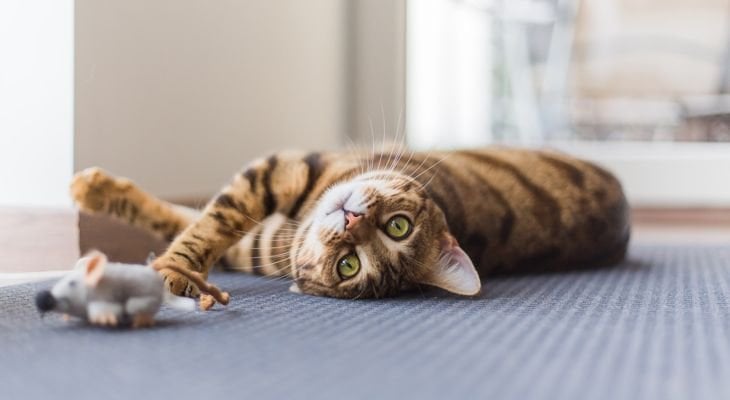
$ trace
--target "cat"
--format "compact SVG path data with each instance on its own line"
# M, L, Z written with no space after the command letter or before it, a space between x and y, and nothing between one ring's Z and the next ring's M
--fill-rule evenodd
M173 264L200 272L206 277L212 265L217 262L230 269L263 275L292 277L292 292L351 299L391 296L423 285L434 286L459 295L472 296L481 292L481 279L489 274L539 272L612 265L624 259L630 236L629 208L619 181L607 171L591 163L556 152L495 147L486 149L423 153L400 152L377 154L349 152L281 152L252 162L200 211L164 202L142 191L128 179L113 177L97 167L76 173L71 186L72 197L82 211L112 216L149 231L170 242L168 249L153 262L157 265ZM179 273L166 271L163 278L173 295L198 296L196 287Z

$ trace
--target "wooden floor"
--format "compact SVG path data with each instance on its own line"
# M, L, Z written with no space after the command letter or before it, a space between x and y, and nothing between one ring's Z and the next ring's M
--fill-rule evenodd
M680 210L646 209L639 209L634 211L632 216L633 232L632 240L640 242L689 244L693 243L718 244L730 244L730 209L684 209Z
M28 272L67 269L79 257L78 240L78 214L75 210L69 209L6 208L0 208L0 273Z
M64 271L70 269L80 254L92 248L105 252L112 260L124 262L143 262L151 251L160 254L165 244L140 231L107 218L78 215L74 210L45 210L16 208L10 209L0 209L0 286L35 279L41 279L58 275L52 271ZM697 243L730 245L730 209L714 210L699 209L677 210L638 209L633 212L633 230L632 241L642 243L666 243L686 244Z

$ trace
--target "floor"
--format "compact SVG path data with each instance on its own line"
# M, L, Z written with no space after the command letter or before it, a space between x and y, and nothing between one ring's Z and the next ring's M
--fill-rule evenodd
M0 287L30 281L52 278L64 273L66 269L70 268L79 255L78 242L78 214L74 210L68 209L6 208L0 208Z
M632 217L633 225L632 240L639 243L696 244L730 244L730 209L684 209L680 210L672 209L640 209L634 211Z
M723 245L648 245L633 243L626 261L615 267L583 271L491 278L485 283L482 294L467 299L426 288L391 299L348 301L290 293L287 281L240 274L213 273L210 280L232 293L231 304L205 312L185 312L163 307L155 328L138 330L94 328L50 314L40 319L32 298L46 283L28 284L0 288L0 344L0 386L5 399L127 399L144 392L145 398L364 399L535 399L592 400L607 399L730 399L730 247Z
M62 269L78 258L78 213L70 209L12 208L0 208L0 273L8 273L41 271Z
M38 281L60 272L43 270L55 259L71 259L65 265L71 265L79 238L74 215L64 217L6 215L0 225L27 231L4 239L22 239L23 246L2 246L3 257L19 264L0 275L0 343L4 344L0 365L0 386L7 398L44 399L51 397L82 399L127 398L142 389L148 397L379 399L497 398L502 399L693 399L730 398L730 313L728 298L730 283L730 226L727 212L635 212L633 241L626 261L614 268L489 279L479 297L461 298L430 289L384 300L346 301L289 293L287 281L239 274L214 273L210 279L231 293L232 303L208 312L189 313L163 308L155 328L135 331L97 329L53 315L40 318L33 304L34 294L49 284ZM142 257L151 245L144 237L112 222L80 218L82 246L96 246L122 257Z

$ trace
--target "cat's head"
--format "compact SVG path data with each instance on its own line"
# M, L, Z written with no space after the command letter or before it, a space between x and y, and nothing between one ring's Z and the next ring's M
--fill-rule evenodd
M314 210L300 226L293 242L291 256L294 280L291 290L316 295L343 298L386 297L421 284L436 286L451 292L464 295L476 295L481 287L479 277L471 261L449 231L443 211L431 200L421 184L404 174L390 171L372 171L331 187L321 198Z

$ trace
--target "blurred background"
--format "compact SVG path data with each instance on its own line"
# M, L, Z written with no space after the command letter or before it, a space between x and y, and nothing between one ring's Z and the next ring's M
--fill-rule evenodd
M67 185L74 171L95 165L132 178L149 191L168 199L187 201L209 197L240 167L254 157L285 148L330 149L383 141L406 141L414 149L452 148L498 144L550 147L595 160L620 175L633 207L644 209L707 209L727 220L730 192L730 0L494 0L246 0L213 2L198 0L1 0L0 9L0 205L69 208Z

